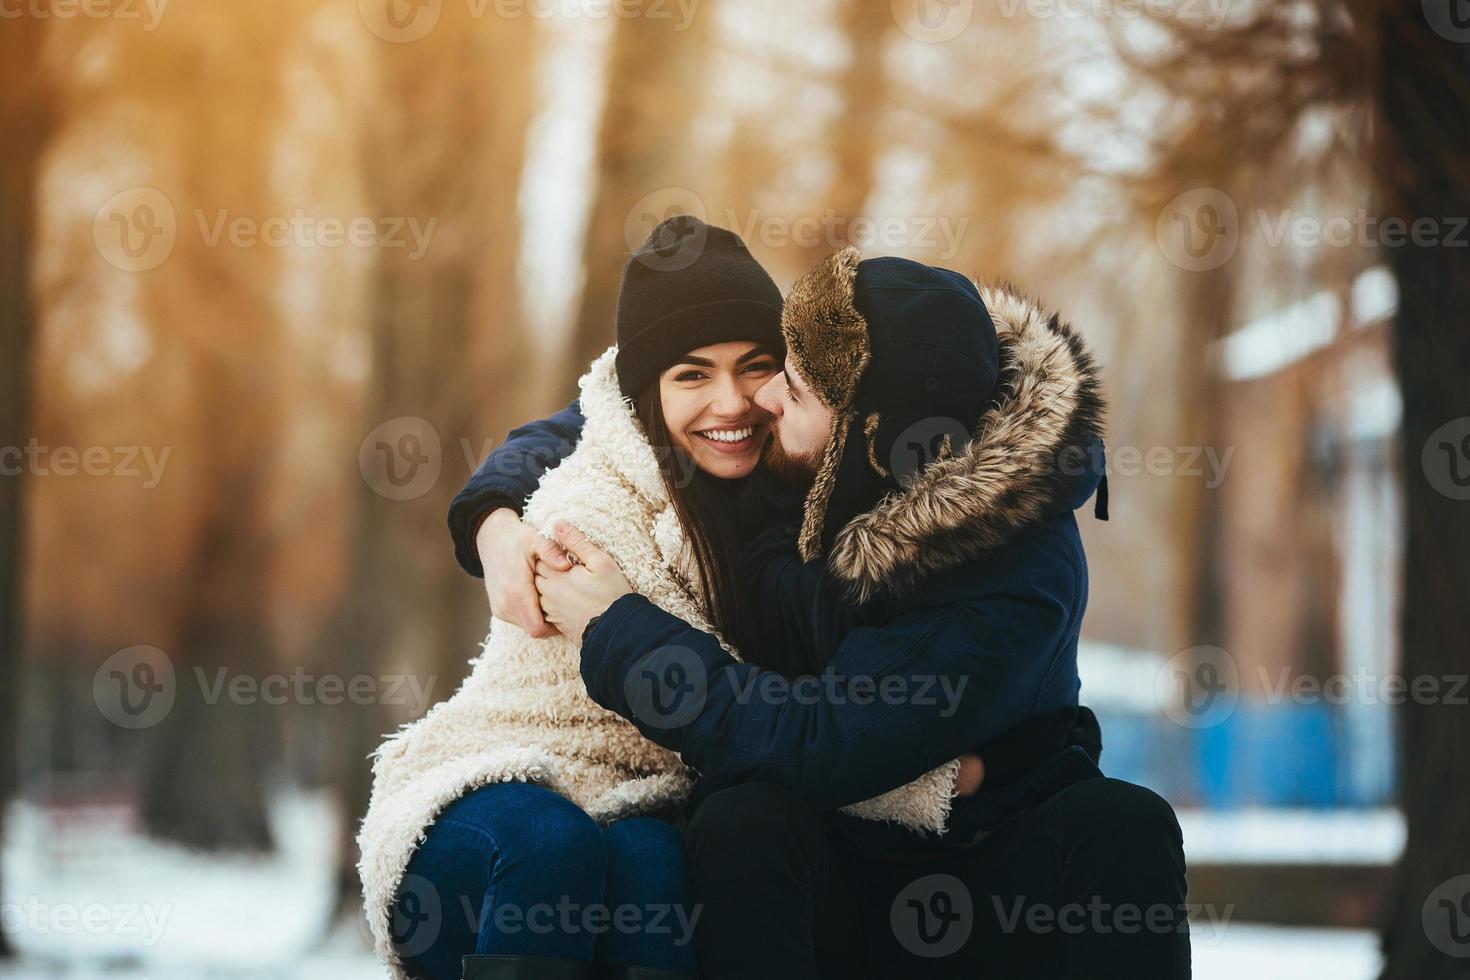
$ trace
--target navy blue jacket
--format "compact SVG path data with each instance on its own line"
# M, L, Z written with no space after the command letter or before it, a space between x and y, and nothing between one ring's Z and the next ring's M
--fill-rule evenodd
M623 597L590 625L583 641L583 676L593 700L633 720L648 738L675 751L703 775L696 801L722 785L752 779L784 783L824 810L884 793L967 751L1008 740L1006 759L1027 758L1027 766L1011 766L987 750L987 780L980 794L955 801L948 837L961 842L1075 779L1093 776L1100 744L1090 712L1077 713L1076 643L1087 596L1086 562L1072 509L1086 503L1098 481L1089 471L1037 522L1004 547L935 576L918 594L903 598L878 597L860 606L847 601L822 562L801 562L791 528L777 527L755 539L742 564L757 609L771 611L760 623L767 642L800 644L828 668L818 679L822 696L806 696L802 683L730 658L713 639L635 595ZM519 511L544 472L572 450L583 421L575 403L555 416L517 428L488 458L451 506L450 521L460 565L481 575L473 539L477 518L502 505ZM629 698L631 677L651 650L674 647L688 652L678 660L700 677L699 711L640 718Z

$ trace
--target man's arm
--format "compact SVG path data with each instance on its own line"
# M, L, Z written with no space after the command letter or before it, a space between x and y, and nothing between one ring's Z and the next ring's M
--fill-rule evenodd
M585 420L575 399L567 408L544 420L530 422L511 431L503 443L491 452L451 503L448 514L448 523L457 561L464 570L479 578L485 574L476 540L482 522L493 512L505 508L520 514L528 497L536 489L543 473L571 454L578 442Z
M1047 583L1033 576L1027 593L991 596L954 609L903 616L883 628L859 628L841 644L827 671L814 681L792 680L731 659L709 634L696 630L637 595L624 595L588 626L583 639L581 672L592 700L634 722L646 738L677 752L698 771L724 779L778 781L822 808L846 805L891 790L993 738L1033 714L1035 693L1050 662L1047 653L1064 645L1077 585L1068 576L1052 575Z
M879 623L878 603L856 604L847 598L843 586L830 576L823 561L802 561L797 545L795 525L772 529L754 539L741 555L740 580L745 585L762 649L741 652L744 659L792 677L820 673L830 661L842 640L857 627Z

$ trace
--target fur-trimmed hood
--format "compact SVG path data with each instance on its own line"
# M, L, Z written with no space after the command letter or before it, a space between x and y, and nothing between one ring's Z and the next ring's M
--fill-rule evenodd
M861 309L858 252L850 246L823 262L794 285L782 316L789 354L804 379L835 414L831 438L805 506L799 544L808 561L826 553L830 572L862 600L882 591L894 596L914 592L927 577L1001 546L1045 515L1084 503L1100 482L1104 407L1096 363L1078 334L1056 314L1005 286L972 286L994 326L999 368L992 391L974 393L986 402L973 423L959 421L964 411L934 410L916 424L911 418L887 419L864 403L858 386L871 358L870 329ZM845 501L850 513L832 513L844 481L868 484L868 500ZM932 458L919 457L907 473L893 462L905 451L906 442L929 445ZM908 384L906 405L922 404L921 385ZM983 371L970 371L978 386L985 384ZM1104 489L1099 492L1099 516L1105 516ZM957 316L970 316L968 308L955 307ZM956 404L952 396L935 404Z

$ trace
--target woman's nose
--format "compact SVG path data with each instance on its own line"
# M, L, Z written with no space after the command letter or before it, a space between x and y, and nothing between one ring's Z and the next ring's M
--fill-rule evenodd
M751 401L750 395L733 379L726 379L720 385L711 408L714 413L722 417L737 418L748 414Z

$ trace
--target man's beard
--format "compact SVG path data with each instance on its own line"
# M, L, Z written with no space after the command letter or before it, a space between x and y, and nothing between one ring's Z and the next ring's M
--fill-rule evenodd
M762 461L772 473L784 482L803 489L810 487L814 481L821 461L822 454L820 450L808 454L794 455L787 452L781 444L779 434L774 427L763 454Z

